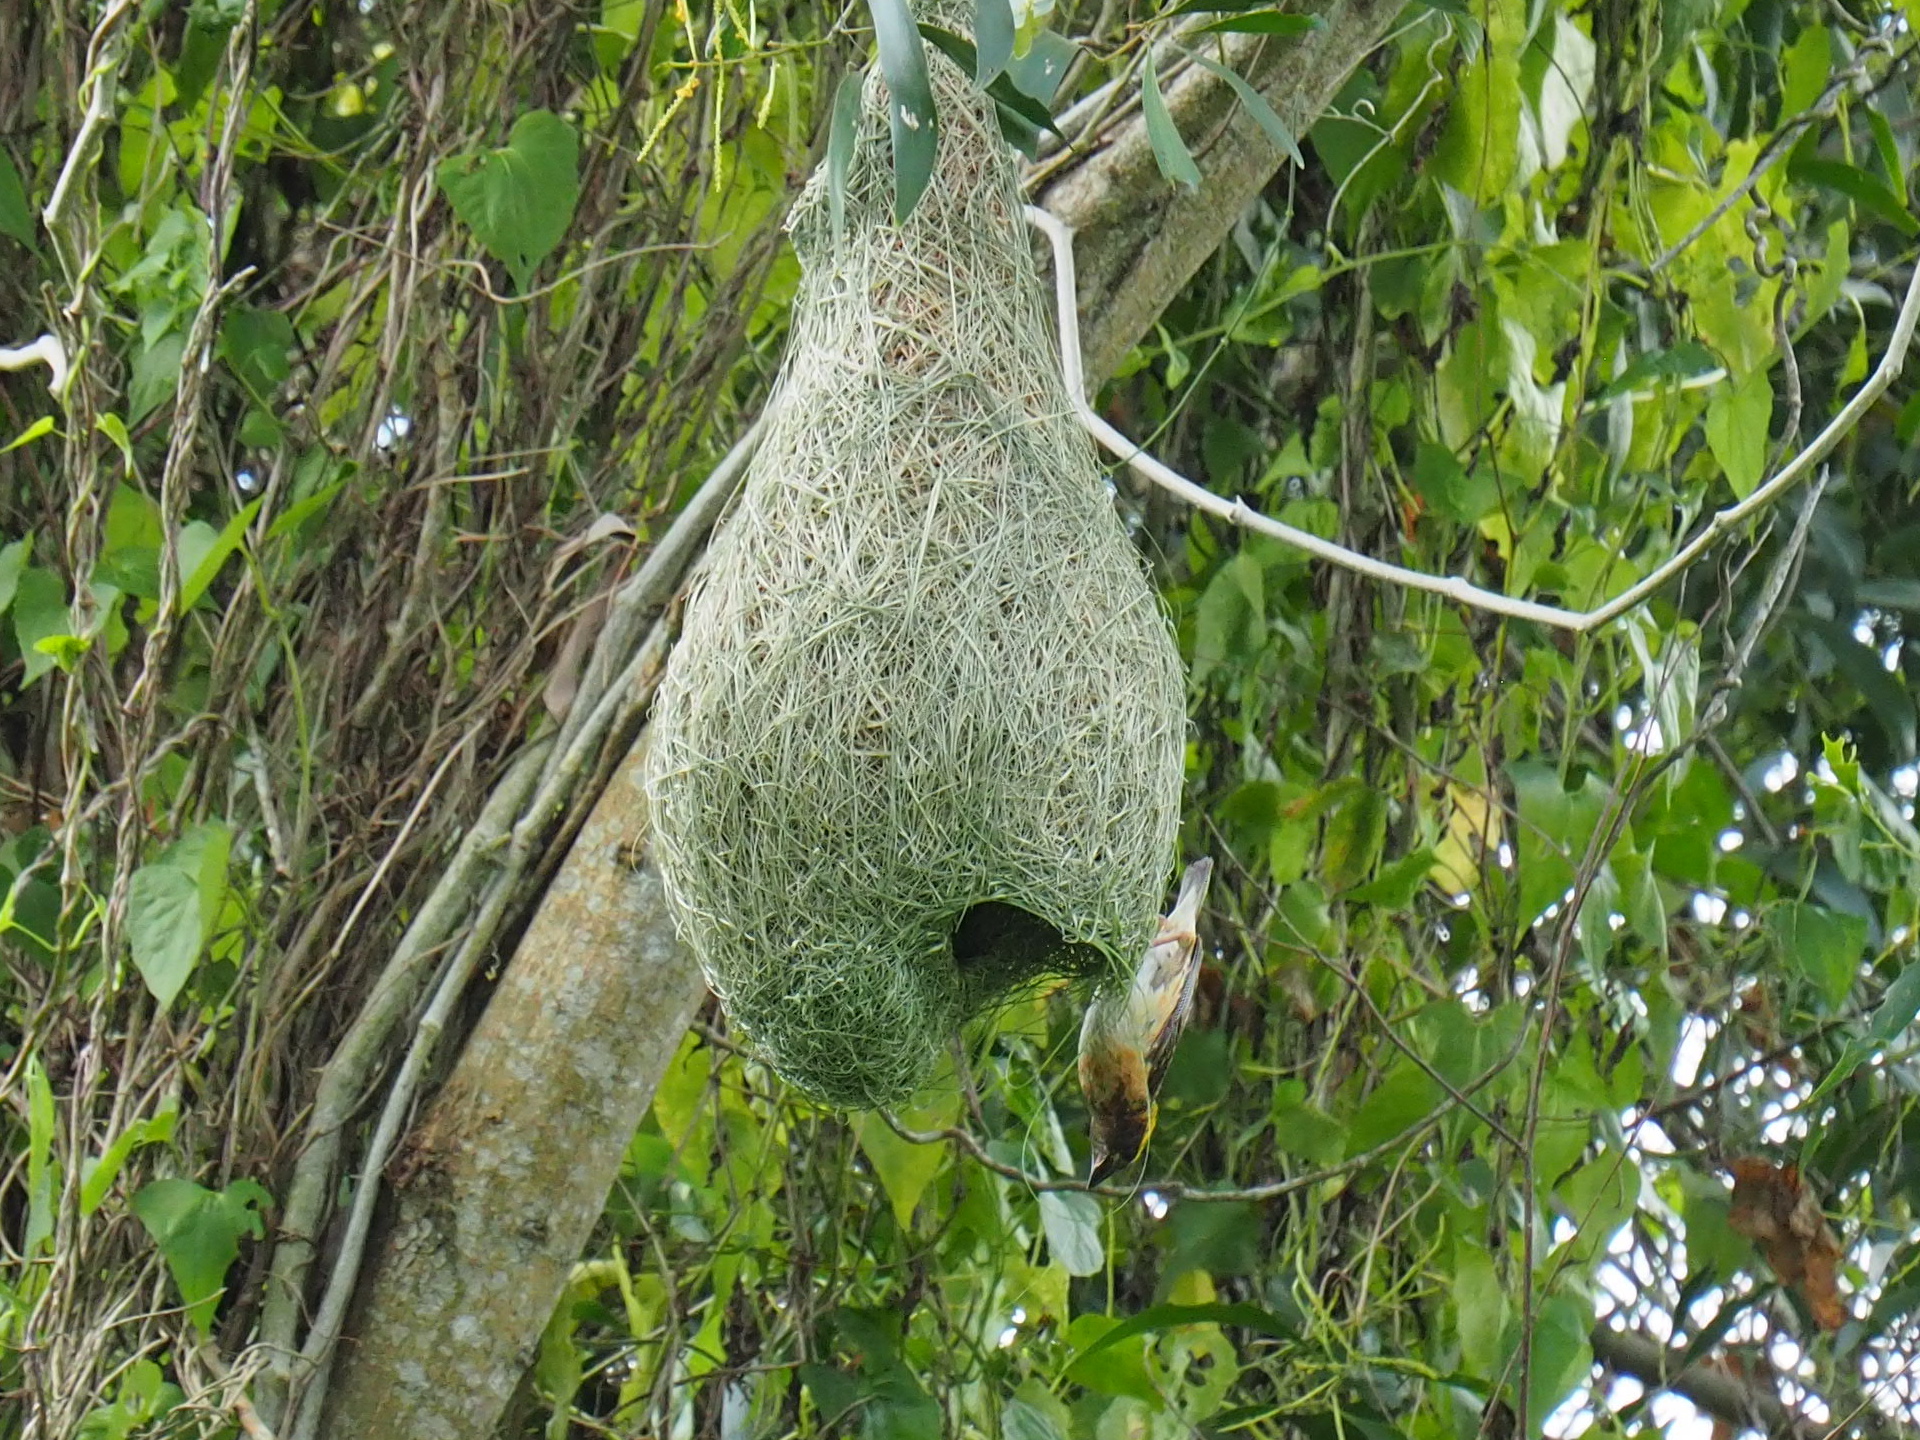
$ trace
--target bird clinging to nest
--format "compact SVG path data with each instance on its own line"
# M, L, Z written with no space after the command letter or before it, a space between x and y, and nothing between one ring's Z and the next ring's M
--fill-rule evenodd
M1090 1110L1092 1160L1089 1185L1096 1185L1145 1155L1157 1113L1154 1097L1190 1013L1200 966L1197 931L1198 915L1210 881L1213 860L1204 857L1186 869L1174 906L1163 919L1128 984L1098 991L1088 1008L1082 1028L1078 1065L1079 1080Z

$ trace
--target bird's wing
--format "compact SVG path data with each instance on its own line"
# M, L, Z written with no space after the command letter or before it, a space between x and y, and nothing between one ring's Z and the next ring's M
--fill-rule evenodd
M1142 1029L1148 1038L1147 1059L1150 1089L1155 1091L1190 1015L1200 967L1197 932L1198 914L1210 881L1212 860L1206 857L1187 868L1174 906L1165 917L1137 972L1133 998L1144 1010Z
M1147 1053L1148 1088L1150 1093L1157 1093L1165 1071L1190 1016L1200 967L1197 946L1190 938L1183 947L1185 958L1185 973L1175 983L1177 988L1161 1022L1152 1031Z

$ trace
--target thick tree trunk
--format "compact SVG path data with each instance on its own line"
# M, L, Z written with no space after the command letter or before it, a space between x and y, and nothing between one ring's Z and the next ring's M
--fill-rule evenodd
M1077 230L1076 258L1084 359L1089 378L1108 377L1215 249L1283 163L1282 152L1215 74L1192 65L1167 90L1168 111L1193 153L1204 180L1196 190L1173 184L1159 174L1144 121L1137 116L1104 137L1087 159L1052 177L1040 190L1036 202ZM1341 0L1302 9L1321 11L1325 27L1289 43L1246 36L1234 36L1224 60L1258 88L1297 137L1303 136L1404 7L1397 0Z
M470 1437L488 1434L510 1395L615 1179L622 1155L705 991L697 969L674 935L657 874L637 844L648 829L638 744L597 803L559 871L449 1080L388 1171L399 1176L383 1247L367 1269L357 1335L343 1343L321 1433L341 1437Z
M487 1434L496 1423L593 1225L657 1082L705 991L694 965L674 937L656 874L632 850L647 831L636 760L630 757L593 811L447 1082L404 1148L382 1246L366 1268L356 1322L341 1347L319 1434L329 1440L451 1440ZM1196 192L1172 187L1158 175L1141 118L1124 118L1076 164L1047 181L1040 200L1077 229L1082 323L1089 376L1108 375L1218 244L1284 159L1217 77L1195 66L1176 81L1167 99L1204 176ZM1301 134L1399 13L1398 1L1356 0L1326 9L1326 28L1293 43L1242 43L1229 55Z

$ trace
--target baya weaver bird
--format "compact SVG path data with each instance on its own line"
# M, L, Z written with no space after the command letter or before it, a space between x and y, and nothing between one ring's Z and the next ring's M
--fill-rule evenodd
M1090 1112L1092 1160L1088 1185L1096 1185L1141 1157L1146 1151L1156 1118L1155 1093L1191 1011L1199 968L1198 915L1210 881L1213 860L1204 857L1186 870L1173 908L1163 919L1130 980L1124 987L1104 987L1096 993L1085 1015L1080 1039L1078 1075Z

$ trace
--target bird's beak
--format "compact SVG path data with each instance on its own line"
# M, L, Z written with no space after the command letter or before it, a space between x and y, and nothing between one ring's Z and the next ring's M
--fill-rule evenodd
M1090 1189L1099 1186L1115 1173L1124 1167L1125 1161L1123 1157L1096 1144L1093 1151L1090 1171L1087 1184Z

